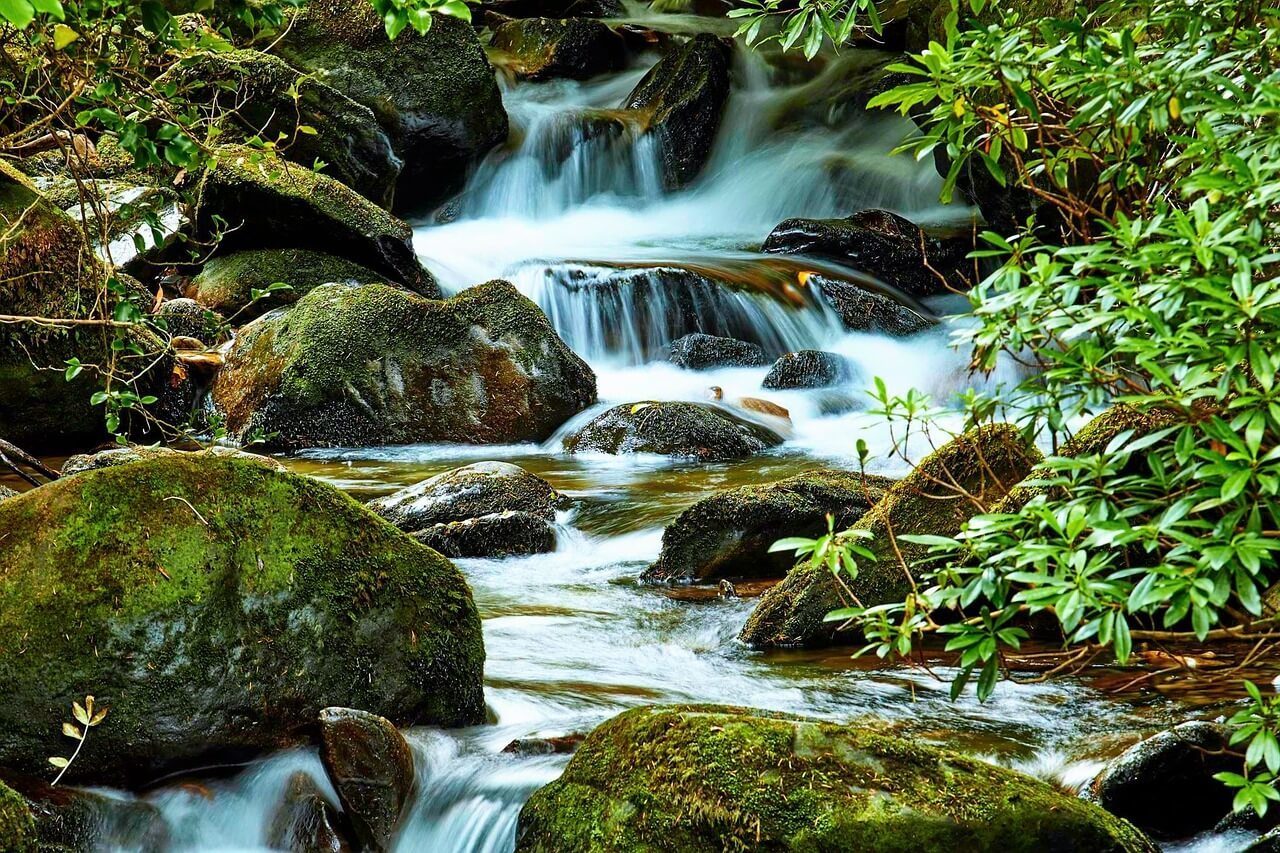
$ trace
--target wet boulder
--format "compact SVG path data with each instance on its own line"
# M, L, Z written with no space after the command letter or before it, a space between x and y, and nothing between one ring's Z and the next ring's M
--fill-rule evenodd
M33 452L66 450L93 444L106 436L103 408L90 402L97 385L93 370L86 369L70 382L64 376L67 359L77 358L87 365L109 362L114 330L86 324L69 330L22 324L0 326L0 436ZM0 314L71 319L90 319L106 288L106 271L85 239L80 224L47 200L23 174L0 160ZM117 379L143 396L154 394L166 378L170 365L166 358L154 361L134 359L121 363ZM156 336L140 331L129 334L142 351L156 357L165 349ZM125 293L148 305L150 296L122 278Z
M763 381L763 388L777 390L788 389L824 388L847 383L856 377L855 367L844 357L834 353L812 350L805 350L784 355L775 362Z
M905 218L886 210L862 210L844 219L789 219L778 225L770 234L762 246L764 252L778 254L801 254L835 261L875 277L911 296L920 297L944 293L951 289L966 289L968 278L965 267L966 246L964 240L935 238Z
M158 324L162 323L166 332L173 338L187 337L208 345L215 344L226 335L225 320L217 313L188 298L178 298L163 302L153 315Z
M282 800L271 818L266 839L272 849L289 851L293 853L351 853L353 848L347 837L347 829L344 817L327 800L312 777L304 771L298 771L289 780Z
M822 276L812 276L809 282L817 286L822 296L840 317L845 328L851 331L876 332L896 337L906 337L934 327L937 322L922 308L909 306L887 295L847 282L840 281Z
M604 73L621 70L627 63L627 47L621 36L599 21L583 18L519 18L496 27L492 41L492 46L508 55L508 67L519 79L540 80L563 78L583 80Z
M373 111L403 165L396 188L396 207L416 211L437 205L461 188L472 165L507 138L508 122L492 69L469 22L437 14L425 36L407 28L393 41L387 38L382 21L367 0L311 0L295 18L276 49L293 66L316 73L320 81Z
M554 552L557 540L555 529L546 519L532 513L517 511L505 511L456 521L435 524L412 533L415 539L449 557L483 557L494 558Z
M962 755L884 734L872 726L831 723L769 712L721 706L656 706L629 710L598 727L581 745L560 778L536 792L521 811L515 849L524 853L618 850L673 850L714 853L728 849L863 851L1098 851L1155 853L1156 848L1136 829L1101 809L1032 778Z
M670 361L678 367L693 370L704 370L722 367L746 367L767 365L769 361L763 349L757 344L732 338L722 337L699 333L692 333L673 341L670 347Z
M664 532L660 557L641 575L643 580L653 582L715 582L722 579L783 577L795 562L792 552L768 553L773 543L785 537L814 537L826 532L828 513L832 516L837 529L848 528L880 500L892 482L887 479L848 471L820 470L757 486L746 486L723 491L690 505Z
M1232 811L1233 790L1212 777L1219 772L1240 772L1241 757L1229 747L1230 731L1225 725L1197 721L1182 724L1143 740L1112 760L1088 787L1085 797L1159 839L1182 839L1210 829Z
M7 785L24 799L34 823L34 834L39 840L41 853L61 853L65 851L136 850L142 853L158 853L171 847L172 839L160 811L155 805L140 799L118 798L64 785L54 786L41 779L0 768L0 789ZM9 840L4 833L3 821L0 817L0 840Z
M556 507L564 500L546 481L510 463L498 462L481 462L448 471L384 497L370 501L368 507L425 544L450 557L494 557L548 552L555 549L556 537L552 524Z
M507 282L495 281L469 289L449 300L431 300L381 285L325 285L314 289L288 310L267 315L240 329L210 394L225 416L228 431L239 439L262 436L267 447L348 446L424 442L499 443L545 440L566 420L596 401L595 375L563 342L539 309Z
M695 459L706 462L723 461L748 457L783 443L782 437L769 428L736 415L721 407L684 402L642 402L617 406L598 416L564 442L569 453L594 452L612 454L644 453Z
M49 722L63 719L70 704L90 690L111 713L91 734L67 776L67 782L134 786L201 764L241 761L265 752L304 743L321 710L335 702L364 708L404 724L467 725L483 721L483 644L478 616L464 578L450 562L388 525L331 486L247 460L186 455L151 459L66 477L0 504L0 527L7 535L0 556L0 649L23 652L0 654L0 764L28 774L47 771L46 757L66 750L66 738Z
M160 85L172 84L181 88L187 98L197 103L217 105L231 117L223 141L257 137L268 140L285 139L289 142L280 149L285 158L309 169L318 159L326 164L324 172L379 206L390 208L402 164L372 110L311 76L301 74L280 59L251 49L200 53L179 62L156 81ZM309 126L314 132L299 130Z
M239 323L245 323L275 308L291 305L318 285L331 283L358 284L386 283L388 277L347 259L315 250L300 248L280 248L241 251L211 258L192 280L187 293L198 303ZM277 283L289 286L269 292ZM253 298L256 290L260 298Z
M877 555L877 560L860 564L857 578L844 580L863 606L871 607L902 600L912 589L898 555L909 567L927 555L928 547L902 541L902 534L955 535L967 519L994 505L1013 485L1024 479L1041 457L1010 424L995 424L974 428L946 444L920 462L914 470L887 490L883 498L852 525L852 529L870 532L871 538L857 541ZM845 605L842 586L825 567L800 564L790 571L783 581L764 594L740 634L741 641L757 647L826 645L835 639L835 625L823 621L826 614ZM959 496L953 484L969 497Z
M355 709L334 707L324 709L320 715L321 760L342 804L344 812L363 850L389 851L396 826L416 784L416 772L412 753L405 739L391 722L380 716Z
M731 49L725 42L704 32L667 53L642 79L622 104L622 108L635 111L644 119L645 133L655 135L659 146L664 185L669 189L677 189L691 183L702 170L710 156L730 93Z
M247 249L303 247L331 253L376 271L391 281L429 297L440 295L435 281L419 262L413 249L411 227L331 177L285 161L274 154L231 144L217 149L215 166L203 173L199 189L201 201L195 224L200 235L209 236L219 229L219 221L235 229L225 234L219 244L220 252Z

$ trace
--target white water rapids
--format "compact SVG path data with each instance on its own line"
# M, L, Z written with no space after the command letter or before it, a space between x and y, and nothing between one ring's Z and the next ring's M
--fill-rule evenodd
M896 393L918 388L943 400L971 385L964 354L947 347L947 326L906 339L845 332L833 311L795 280L799 298L785 304L764 290L687 283L677 273L688 268L738 274L764 262L755 247L785 217L839 217L869 206L892 209L922 224L963 220L969 212L937 204L940 181L932 163L889 155L911 125L893 118L843 115L830 125L796 116L810 102L811 86L783 81L761 58L738 52L733 92L711 161L699 181L681 193L662 192L652 142L587 133L582 115L617 106L657 57L646 57L630 70L583 83L562 81L504 86L514 145L486 160L444 217L418 226L414 245L448 292L504 276L540 305L569 345L589 362L598 375L601 405L566 426L566 431L609 404L642 400L703 400L708 385L722 385L727 396L768 396L791 410L796 432L782 448L748 462L696 467L657 459L566 457L555 437L544 446L494 447L418 446L315 452L287 463L367 499L479 458L512 460L547 479L580 506L561 520L558 549L552 554L502 560L460 560L484 620L487 698L493 723L465 731L409 730L421 782L394 849L437 853L511 851L520 805L536 788L557 777L567 756L523 757L501 751L513 739L583 732L627 707L654 702L721 702L842 719L873 713L945 730L954 742L1055 779L1078 781L1079 769L1106 734L1152 719L1074 683L999 688L992 702L948 701L947 687L919 671L854 666L846 651L755 653L735 642L752 600L679 600L634 580L658 552L663 525L699 497L728 486L765 481L852 459L857 437L883 459L894 438L867 409L866 390L877 375ZM146 795L164 815L175 851L259 851L290 774L301 768L328 790L315 752L302 750L273 756L200 786L171 785ZM838 392L761 392L764 367L685 372L664 361L670 338L695 329L668 322L678 301L701 328L748 336L773 353L807 347L840 352L858 365L858 379ZM119 839L118 850L139 850L129 839Z

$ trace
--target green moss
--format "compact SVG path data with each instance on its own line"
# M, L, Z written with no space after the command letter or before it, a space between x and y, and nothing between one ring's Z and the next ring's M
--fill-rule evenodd
M765 484L741 487L720 492L689 507L664 531L662 552L642 578L651 581L690 580L704 582L727 578L764 578L784 576L795 561L790 552L768 553L772 543L787 536L816 536L826 532L826 515L832 514L837 529L847 528L883 497L892 480L846 471L820 470Z
M27 803L23 797L4 784L0 782L0 843L6 853L34 853L38 850L36 832L35 820Z
M328 252L373 269L392 280L426 295L438 295L438 287L419 263L411 245L412 231L408 225L333 178L284 160L275 155L242 146L228 145L216 150L216 166L203 174L197 227L201 234L212 234L216 229L215 216L238 229L223 236L222 249L299 247Z
M994 424L975 428L951 441L920 462L910 474L887 491L884 497L851 528L870 532L872 539L858 541L877 555L877 561L860 561L858 576L847 583L860 602L867 607L902 600L912 587L903 567L926 557L928 547L896 539L903 534L954 535L969 517L991 508L1011 488L1028 474L1040 456L1011 424ZM740 634L743 641L756 646L824 644L834 639L834 626L822 621L828 612L844 605L841 587L826 568L799 566L763 596Z
M91 692L112 709L107 722L93 733L72 775L101 782L135 781L207 758L244 756L297 741L322 707L337 705L366 709L401 723L464 724L480 720L483 650L478 618L464 579L450 563L383 522L331 487L245 459L192 454L105 468L61 480L0 504L0 528L7 532L0 558L0 680L7 698L0 708L0 764L31 773L43 770L45 758L66 747L57 728L72 700Z
M271 309L292 304L317 286L328 283L368 284L384 282L386 277L354 262L318 251L292 248L243 251L214 258L208 262L193 280L191 296L203 305L242 322L247 322ZM253 289L265 290L278 281L290 285L290 290L275 293L257 302L252 302Z
M546 439L566 419L595 401L595 379L588 366L565 346L540 310L508 283L495 281L473 288L450 300L429 300L385 286L327 285L314 289L286 313L265 317L241 330L213 389L213 400L226 414L229 429L242 436L256 429L275 436L274 443L287 447L441 441L483 443Z
M1031 778L963 756L884 735L872 727L833 724L774 713L715 706L647 707L629 711L600 726L583 743L561 778L535 793L521 813L517 850L574 853L581 851L711 851L734 850L811 851L864 850L880 853L968 850L1037 851L1052 850L1155 851L1141 833L1104 811Z
M494 75L471 25L453 17L436 16L428 33L402 32L394 42L387 41L381 20L365 0L310 0L276 47L278 52L295 67L319 73L321 81L373 110L405 164L397 191L397 205L418 209L438 204L462 186L470 165L507 138L507 119Z
M288 142L280 150L287 159L309 168L318 160L326 163L323 171L382 207L390 207L401 164L372 110L308 75L302 75L277 57L249 49L202 53L184 60L156 81L161 85L175 85L193 102L218 105L233 117L223 141L255 137L272 140L283 137ZM298 130L302 126L313 128L314 134Z

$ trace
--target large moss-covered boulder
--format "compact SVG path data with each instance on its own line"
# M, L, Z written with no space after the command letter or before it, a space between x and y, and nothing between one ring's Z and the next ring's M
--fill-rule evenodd
M176 85L192 100L226 109L233 120L229 128L244 138L258 137L273 141L282 137L288 142L279 149L287 159L309 168L319 159L326 164L324 172L380 206L390 207L401 166L388 136L369 107L356 102L310 75L301 74L277 57L249 49L201 53L180 62L158 80L159 85Z
M209 260L191 282L189 295L202 305L240 323L247 322L272 309L292 304L319 285L330 283L361 284L386 283L387 277L355 262L317 250L297 248L243 250ZM265 292L279 282L290 286L270 293L255 301L253 295L254 290Z
M688 458L709 462L745 458L782 443L782 437L769 428L738 416L723 407L685 402L650 402L618 405L598 416L563 443L570 453L596 452L616 455L638 453Z
M69 383L64 376L67 359L78 358L86 364L108 364L115 329L88 325L58 329L47 325L19 324L0 326L0 436L32 451L59 450L90 445L106 436L103 408L90 404L97 382L89 369ZM0 314L79 320L91 317L97 304L107 297L105 272L76 221L45 199L26 177L0 159ZM140 396L154 393L167 374L168 362L133 359L118 362L118 377L134 385ZM154 357L163 347L156 337L139 331L134 340ZM150 369L139 368L139 361L147 362Z
M830 513L838 530L847 528L883 497L892 480L848 471L820 470L757 486L745 486L720 492L691 505L664 531L662 549L658 558L642 575L643 580L713 582L723 578L775 578L784 576L794 563L793 552L768 553L771 545L781 538L796 536L813 537L826 532L826 517Z
M583 18L521 18L502 24L494 32L492 46L506 55L506 66L518 79L541 80L561 78L583 79L623 68L627 60L627 47L621 36L599 21Z
M779 254L800 254L832 260L873 276L906 293L916 297L948 292L948 288L965 289L968 277L964 259L967 251L964 241L956 239L942 240L926 233L918 226L901 216L884 210L864 210L842 219L790 219L778 224L762 245L763 252Z
M559 338L542 312L507 282L497 281L474 287L449 300L429 300L381 285L317 287L286 312L268 315L241 329L212 388L212 400L225 413L227 428L241 439L260 433L270 446L285 448L425 442L499 443L544 440L569 418L596 400L595 374Z
M962 755L891 736L869 726L835 724L768 712L720 706L658 706L630 710L598 727L583 743L560 778L535 793L520 813L516 850L526 853L591 853L668 850L695 853L737 850L938 853L954 851L1003 851L1007 853L1066 853L1079 850L1154 853L1156 848L1137 830L1100 809L1033 778Z
M492 69L471 25L457 18L437 15L425 36L406 28L394 41L388 40L381 20L367 0L310 0L277 46L277 51L295 66L318 74L321 81L374 111L404 165L397 187L397 207L417 210L437 204L462 187L470 166L507 138L507 118Z
M909 566L926 556L928 547L901 540L902 534L955 535L968 518L992 507L1012 486L1027 476L1040 457L1016 428L1007 424L994 424L971 429L922 460L912 472L892 486L878 502L851 527L871 534L871 538L857 541L877 555L877 561L860 561L858 576L845 582L864 607L870 607L901 600L912 588L902 562ZM835 625L823 621L828 612L844 606L844 590L828 569L800 564L763 596L742 630L740 639L753 646L819 646L835 640Z
M454 566L327 485L244 459L186 455L106 468L65 478L0 504L0 527L6 534L0 565L0 763L24 772L45 772L47 756L63 754L68 744L58 728L72 702L91 692L111 713L91 734L67 779L112 784L140 784L182 767L236 760L304 741L321 708L336 704L367 709L400 724L470 725L483 719L482 674L484 654L479 622L466 582Z
M645 133L655 135L659 146L664 184L672 190L690 183L701 171L710 155L730 92L731 51L727 44L714 36L704 33L671 50L645 75L622 104L622 108L637 111L643 120Z
M431 297L440 294L435 281L419 262L412 247L411 227L334 179L266 152L230 144L217 149L215 166L203 173L196 230L207 237L222 227L235 228L222 236L220 251L271 248L307 248L336 255L374 270L392 282Z

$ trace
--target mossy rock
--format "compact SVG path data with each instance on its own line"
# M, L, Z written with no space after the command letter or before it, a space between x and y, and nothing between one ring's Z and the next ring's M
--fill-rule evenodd
M720 706L658 706L630 710L601 725L583 742L560 778L536 792L520 812L516 849L522 853L639 853L643 851L863 851L915 853L968 850L1013 853L1065 853L1078 850L1153 853L1157 849L1137 830L1099 808L1032 778L960 754L910 742L867 726L835 724L775 713Z
M222 251L270 248L306 248L331 253L376 271L391 281L429 297L440 294L435 281L421 265L413 249L411 227L335 179L287 161L271 153L230 144L216 149L216 164L202 174L196 227L199 234L207 237L217 232L216 216L235 229L225 234L219 246Z
M877 555L877 561L859 560L858 577L844 581L865 608L903 600L912 587L898 556L909 566L926 557L929 547L902 541L902 534L954 536L970 517L993 506L1040 461L1040 454L1010 424L993 424L971 429L922 460L912 472L892 486L880 501L851 526L853 530L868 531L872 538L856 540ZM827 613L845 605L843 588L827 568L800 564L783 581L764 594L740 634L740 639L752 646L820 646L836 640L835 625L823 621Z
M711 153L730 92L731 51L725 41L704 32L667 53L641 80L622 104L622 108L637 111L644 120L645 133L657 135L664 185L669 189L676 189L692 182L702 170Z
M234 457L264 465L279 471L287 470L275 459L246 452L235 448L223 446L212 446L206 450L194 451L183 451L168 447L159 446L131 445L112 447L92 453L73 455L64 462L60 472L64 477L91 471L128 464L144 460L178 457L203 458L212 457Z
M372 110L309 75L304 76L278 58L252 49L199 53L176 64L156 82L178 86L188 99L201 104L216 104L231 114L232 138L287 139L280 150L287 159L309 168L319 159L326 164L323 171L381 207L390 208L402 164ZM298 130L309 126L315 133Z
M507 56L506 66L518 79L541 80L563 78L583 80L604 73L620 70L626 65L628 53L624 39L604 24L587 18L521 18L497 26L490 44Z
M831 260L872 276L911 296L923 297L966 288L968 280L965 257L969 248L963 239L938 239L905 218L885 210L863 210L843 219L788 219L779 224L764 241L762 252L778 254L798 254Z
M111 713L90 735L67 781L140 785L168 772L212 762L235 761L305 741L320 709L336 704L368 709L400 724L467 725L483 720L483 648L479 620L465 580L452 564L385 523L331 486L243 459L187 455L151 459L67 477L0 504L0 527L7 535L0 557L0 691L0 764L27 773L46 772L46 756L64 754L68 742L58 729L72 702L91 692Z
M107 363L115 330L94 326L58 329L30 324L0 326L0 436L32 451L53 451L86 446L102 439L106 433L102 408L89 402L97 383L88 369L70 383L64 378L65 360L76 357L86 364ZM89 246L80 224L44 198L24 175L0 160L0 314L77 320L89 318L105 291L106 271ZM133 372L130 362L121 362L120 379L133 383L141 395L152 394L167 375L168 362L163 359L149 370ZM164 346L153 336L139 331L135 339L147 352L158 353Z
M496 558L554 552L557 540L556 531L549 521L540 515L522 511L504 511L481 516L428 526L411 534L415 539L449 557L464 558L475 557Z
M705 404L648 401L617 406L598 416L573 435L565 439L564 446L571 453L594 452L617 455L639 453L695 459L706 462L725 461L749 457L782 443L782 437L767 427L740 417L723 407Z
M362 284L386 283L387 277L351 261L319 251L298 248L241 251L216 257L207 262L192 280L189 295L199 303L240 323L245 323L273 309L292 304L317 286L329 283ZM253 290L265 291L278 282L289 285L289 289L276 291L254 302Z
M465 520L507 511L531 513L550 522L557 506L563 499L547 481L515 465L503 462L485 461L452 469L368 503L367 507L402 530L413 532L432 525Z
M539 309L507 282L494 281L468 290L450 300L429 300L381 285L326 285L314 289L290 309L262 317L240 330L212 389L213 402L226 414L228 429L242 440L255 433L265 434L269 448L430 442L495 443L545 440L566 420L596 400L595 375L562 341Z
M309 0L275 49L295 67L318 73L320 81L373 110L403 164L396 193L397 207L417 211L439 204L462 187L471 166L507 138L508 122L492 69L471 25L457 18L437 15L425 36L408 28L390 42L380 19L367 0Z
M34 831L40 853L78 853L82 851L129 850L152 852L170 849L173 840L158 807L143 799L122 798L60 784L55 787L46 780L0 768L0 787L7 784L25 800L34 821ZM0 841L6 840L0 827ZM57 772L51 768L46 774Z
M845 471L820 470L757 486L746 486L723 491L690 505L664 532L660 557L642 574L642 580L658 582L682 581L714 582L724 578L775 578L784 576L796 560L791 552L769 553L770 546L779 539L795 536L815 537L827 531L826 515L832 515L837 529L847 528L883 497L892 480Z
M22 796L0 781L0 840L6 853L35 853L39 850L35 820L28 803Z

